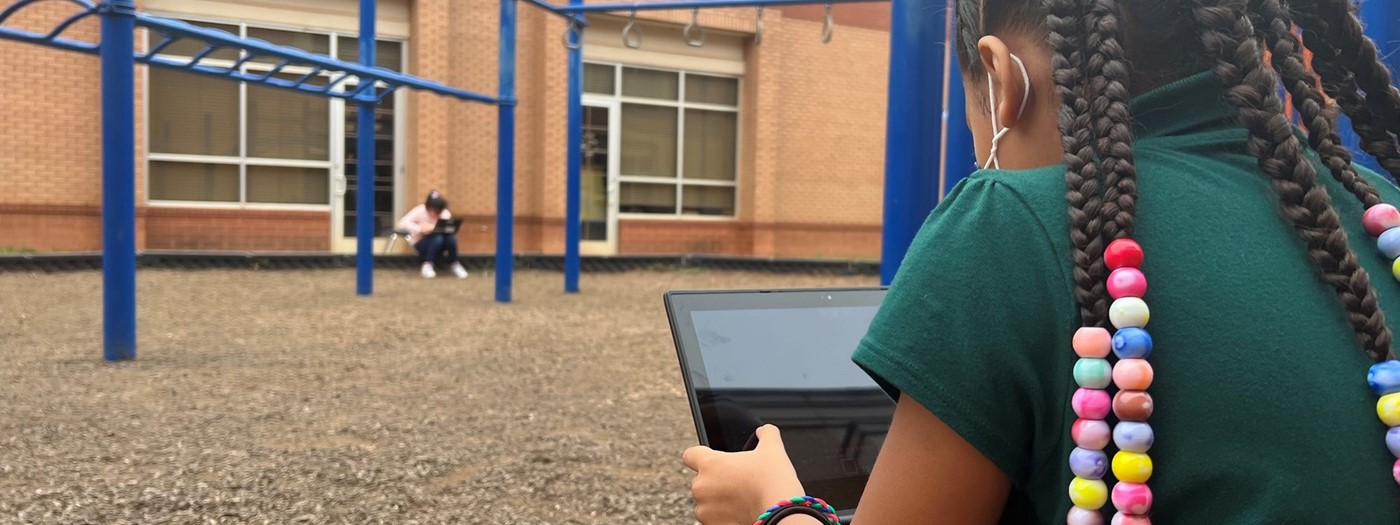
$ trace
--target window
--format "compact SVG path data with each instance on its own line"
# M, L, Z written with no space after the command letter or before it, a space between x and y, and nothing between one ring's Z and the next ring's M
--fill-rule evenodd
M738 79L704 74L590 63L585 65L584 91L590 98L616 100L620 105L620 180L619 212L626 213L690 216L734 216L736 206L736 179L738 156Z
M149 68L148 180L150 200L236 204L329 206L332 202L330 178L335 154L332 121L354 115L326 97L269 87L231 82L213 77L164 68ZM294 46L316 53L354 59L358 53L356 37L332 34L299 32L239 25L194 22L201 25L276 44ZM388 177L386 203L385 209L374 212L392 215L393 127L378 148L389 166L375 178ZM378 66L394 69L402 68L402 43L383 41L378 42ZM202 63L230 66L240 57L238 51L222 50L203 59ZM164 55L190 57L203 47L182 41L165 48ZM267 72L275 65L272 59L254 57L241 66L247 72ZM311 71L305 68L287 67L277 74L292 81ZM322 72L310 82L329 82L330 75ZM392 123L392 102L381 106Z

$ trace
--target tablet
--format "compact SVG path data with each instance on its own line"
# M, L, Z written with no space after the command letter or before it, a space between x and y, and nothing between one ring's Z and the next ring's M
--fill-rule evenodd
M665 302L700 443L720 451L743 451L759 425L771 423L781 428L786 448L806 491L834 506L845 521L854 513L893 415L895 402L861 369L852 362L851 355L868 328L886 291L880 288L835 289L716 291L678 291L665 294Z

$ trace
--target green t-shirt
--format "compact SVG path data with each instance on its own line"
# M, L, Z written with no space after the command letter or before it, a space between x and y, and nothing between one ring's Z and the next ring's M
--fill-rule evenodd
M1135 237L1144 247L1153 352L1155 411L1149 422L1155 430L1152 520L1158 524L1400 524L1400 490L1390 475L1393 463L1365 376L1369 365L1332 290L1321 281L1245 143L1246 135L1213 76L1198 75L1150 92L1134 101L1139 198ZM1042 524L1063 523L1069 507L1071 396L1074 391L1072 334L1080 325L1073 290L1063 165L1028 170L976 172L952 191L923 225L854 360L893 394L904 393L928 408L1006 473L1017 489L1007 513L1029 510ZM1400 317L1400 286L1360 221L1362 205L1318 167L1393 328ZM1400 204L1400 193L1391 182L1366 172L1387 202Z

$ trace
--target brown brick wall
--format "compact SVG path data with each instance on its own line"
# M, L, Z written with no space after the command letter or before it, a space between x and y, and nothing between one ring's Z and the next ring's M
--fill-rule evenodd
M330 247L330 215L326 212L310 212L165 208L145 208L147 241L146 248L153 250L238 251L328 251Z

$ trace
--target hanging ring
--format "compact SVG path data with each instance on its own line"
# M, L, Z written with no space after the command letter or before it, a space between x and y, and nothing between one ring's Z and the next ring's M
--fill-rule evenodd
M754 45L757 46L761 45L763 39L764 29L764 6L757 6L757 11L755 25Z
M643 36L640 27L637 23L636 19L637 13L634 7L629 20L623 30L623 42L626 47L636 49L642 47Z
M567 28L562 36L562 40L564 47L570 50L576 50L581 49L582 41L582 27L577 19L571 19Z
M831 3L825 3L825 18L822 33L821 40L824 45L828 43L832 40L834 25L834 20Z
M692 19L689 25L685 26L683 33L683 37L687 45L694 47L704 47L706 40L706 32L699 22L699 8L696 7L692 9Z

